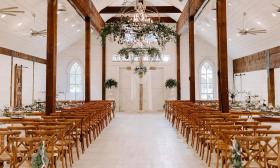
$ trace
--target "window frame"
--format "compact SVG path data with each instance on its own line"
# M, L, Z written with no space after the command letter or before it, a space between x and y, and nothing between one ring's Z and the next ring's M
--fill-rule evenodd
M208 101L209 100L215 100L216 96L216 86L215 88L216 81L215 83L216 75L215 77L216 72L215 65L211 62L213 61L207 60L203 60L205 61L202 61L199 67L199 98L202 100ZM207 81L209 80L209 78L208 77L210 73L209 74L207 70L210 68L206 69L205 79L206 81L204 82L202 82L202 69L207 63L212 70L212 82ZM205 93L202 90L202 85L206 85L206 90L208 90L209 85L211 85L213 86L209 88L212 88L212 93ZM202 95L206 95L206 99L202 97L204 96ZM212 95L212 98L209 99L209 95L211 97Z
M67 87L68 93L72 94L74 95L74 99L77 100L77 98L80 94L83 98L84 96L84 71L83 66L80 61L75 59L76 60L71 61L71 62L68 67L67 77L68 79L68 83ZM80 74L77 73L77 72L74 74L72 74L71 69L72 71L72 67L76 64L79 66L80 70ZM78 91L72 92L71 90L71 86L80 86L80 91ZM73 84L71 80L71 76L74 75L75 75L75 83ZM76 77L77 79L77 75L80 76L80 84L77 84Z

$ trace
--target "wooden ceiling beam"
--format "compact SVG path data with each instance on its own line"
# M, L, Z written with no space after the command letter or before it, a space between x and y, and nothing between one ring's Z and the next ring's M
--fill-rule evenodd
M159 13L181 13L181 10L177 8L174 6L147 6L146 11L148 13L155 13L151 11L157 11ZM124 10L125 8L125 11L132 11L134 10L134 6L107 6L98 13L103 14L113 14L122 13Z
M176 21L170 17L149 17L151 20L156 21L160 21L162 23L176 23ZM120 17L113 17L106 21L106 23L108 23L115 22L120 20L122 18Z
M104 27L105 23L100 14L99 13L91 0L68 0L70 4L74 7L81 17L85 20L86 17L89 17L91 22L91 24L99 33L103 27Z
M233 70L235 74L238 73L250 72L255 71L264 70L269 68L272 69L276 68L280 68L280 46L279 46L272 48L258 52L257 53L246 56L236 59L233 60ZM269 56L268 61L268 66L267 63L266 52L270 54L267 55Z
M202 7L206 0L188 0L187 4L186 4L184 9L182 13L179 18L178 22L177 23L177 32L180 33L185 25L189 22L190 21L188 21L190 17L194 17L197 13L201 7Z

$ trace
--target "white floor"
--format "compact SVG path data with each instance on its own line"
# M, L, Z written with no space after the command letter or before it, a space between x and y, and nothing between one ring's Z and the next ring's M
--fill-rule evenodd
M74 168L203 168L207 166L199 158L192 148L189 147L164 117L164 113L117 113L116 117L102 133L97 140L90 145L90 146L82 156L80 160L75 162Z

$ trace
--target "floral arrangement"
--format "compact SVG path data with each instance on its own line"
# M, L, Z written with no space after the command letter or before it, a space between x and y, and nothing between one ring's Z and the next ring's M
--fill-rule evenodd
M113 79L108 79L105 83L105 88L110 89L113 87L115 87L115 89L118 85L118 82Z
M171 89L171 88L175 88L177 85L177 81L174 79L168 79L165 83L165 87Z
M234 91L229 91L229 95L232 101L232 105L235 101L235 99L238 94L238 92Z
M37 153L32 156L31 165L32 163L32 168L47 168L48 166L49 161L47 156L47 152L46 151L44 142L42 143L41 143L37 152Z
M140 77L141 79L145 73L146 75L147 69L148 68L143 65L138 65L140 66L136 66L134 70L135 74L136 72Z
M148 23L142 24L144 23L133 22L133 19L126 17L123 16L119 21L108 23L104 26L100 33L100 35L102 39L103 44L105 44L106 37L110 36L113 41L117 41L119 45L120 44L124 44L128 43L127 37L127 33L131 35L133 40L137 41L142 41L152 35L154 36L156 41L159 46L164 47L168 42L173 41L171 40L176 41L177 37L177 32L176 34L175 28L172 28L161 23L160 22Z
M127 59L128 59L130 55L137 56L142 56L147 55L152 58L156 57L160 57L161 55L160 50L156 48L153 47L149 48L135 48L127 47L129 48L124 48L119 51L118 54L121 56L126 58Z
M234 139L232 142L232 159L231 157L232 167L235 168L242 168L242 160L241 153L241 149L240 145L238 141Z

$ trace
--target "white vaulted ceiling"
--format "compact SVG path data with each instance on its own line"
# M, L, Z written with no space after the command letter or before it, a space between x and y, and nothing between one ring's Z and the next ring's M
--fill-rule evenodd
M31 28L37 30L47 29L47 0L0 0L0 8L4 8L14 6L18 6L20 10L26 11L24 14L19 14L15 17L11 16L7 16L3 17L0 13L0 36L1 34L0 46L10 48L18 51L37 56L44 58L46 57L46 37L31 37L30 32ZM62 3L66 5L67 11L66 13L60 13L58 16L58 50L59 52L70 46L77 41L84 37L84 23L83 19L79 16L72 6L65 0L59 0L59 3ZM36 14L36 20L35 24L32 16L32 12Z
M183 11L184 7L188 0L181 0L183 1L177 0L144 0L144 1L147 5L148 6L174 6L178 8L179 10ZM136 3L133 3L137 0L100 0L92 0L98 11L100 11L106 7L109 6L122 6L124 2L125 1L127 1L129 5L134 4ZM172 13L166 14L161 14L161 16L168 16L172 18L177 21L179 19L180 15L180 13L176 14ZM114 14L101 14L102 18L106 21L112 17L116 15Z
M277 13L277 9L271 4L276 4L280 5L280 0L227 0L228 4L227 22L228 30L228 41L229 55L233 58L237 58L252 54L262 50L274 47L280 45L280 13ZM215 0L210 0L210 2L205 9L198 18L196 22L196 34L202 37L215 46L216 46L217 42L216 23L215 19L216 15L216 11L212 10L215 6ZM246 27L250 28L254 27L258 29L266 29L268 33L264 34L259 34L255 36L254 35L240 36L237 29L242 27L242 18L243 12L247 12Z

